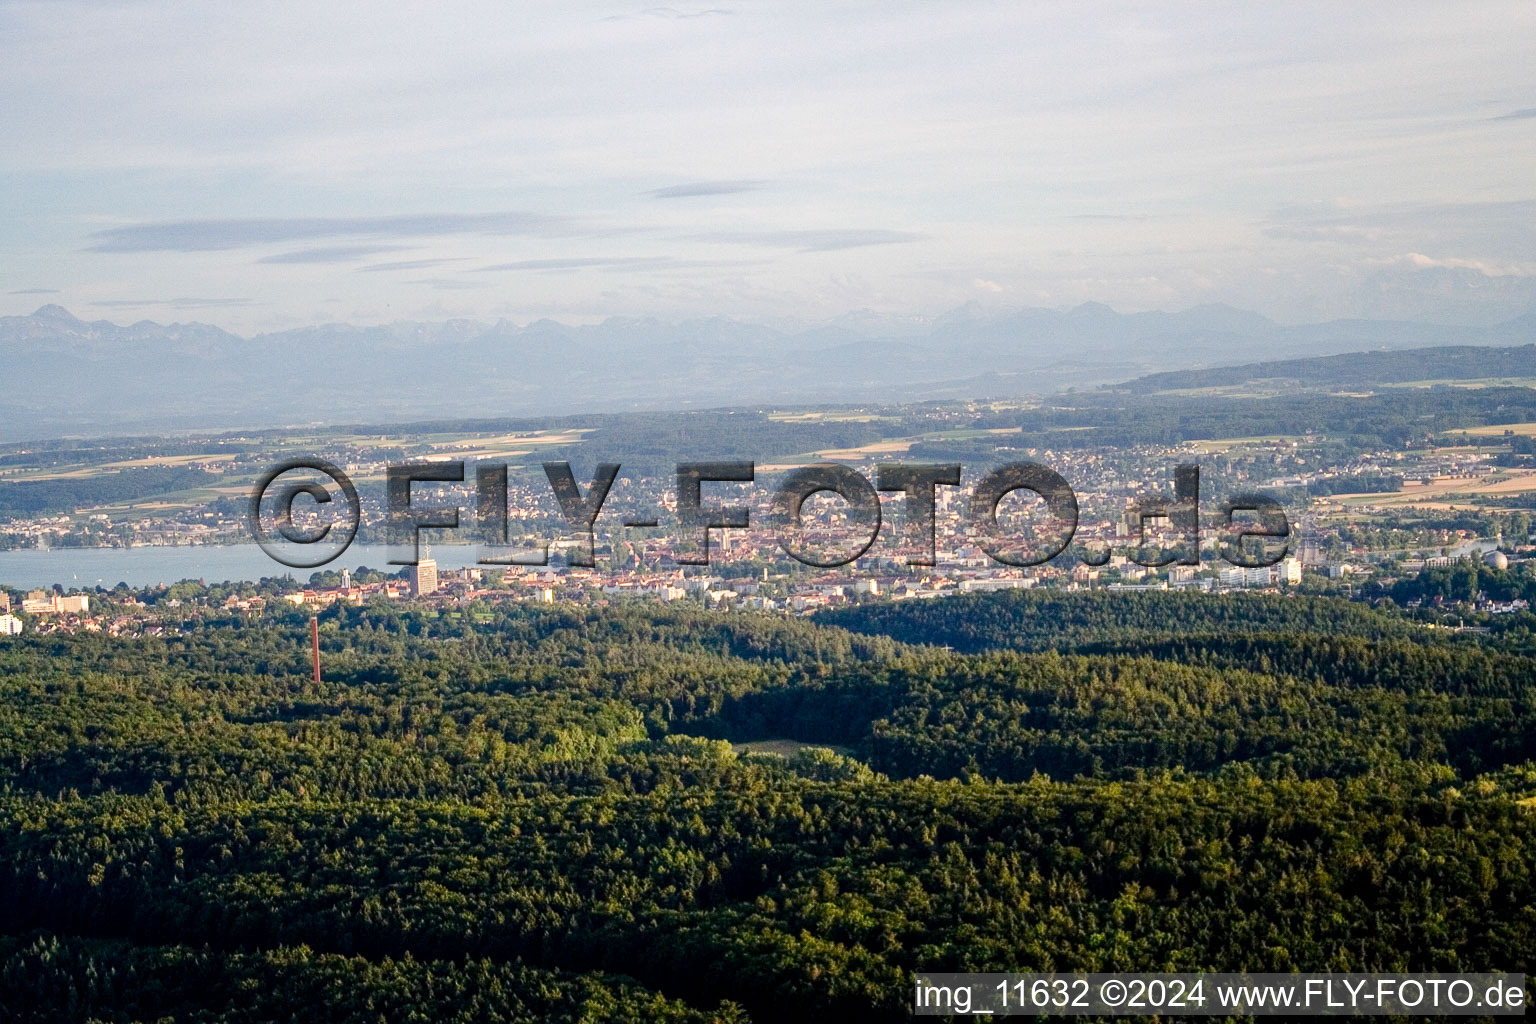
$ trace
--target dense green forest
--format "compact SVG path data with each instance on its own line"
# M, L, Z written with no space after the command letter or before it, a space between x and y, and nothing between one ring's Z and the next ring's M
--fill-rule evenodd
M1150 374L1124 384L1125 389L1140 393L1240 385L1253 381L1285 380L1301 386L1356 389L1390 383L1429 381L1536 377L1536 345L1500 347L1466 345L1387 351L1370 351Z
M0 1019L23 1021L884 1021L908 1014L913 970L1531 970L1536 933L1536 672L1512 640L1431 631L1403 612L1318 597L1009 593L855 607L814 621L666 606L334 607L320 615L323 681L309 678L307 618L298 613L198 618L167 638L22 635L0 645ZM787 755L750 752L768 739Z
M1360 447L1402 447L1424 441L1432 434L1461 427L1528 422L1536 418L1536 390L1522 387L1468 388L1441 386L1430 388L1400 389L1364 397L1315 393L1290 393L1270 398L1136 394L1113 390L1054 396L1038 408L978 418L977 427L1018 427L1024 436L1022 447L1127 447L1143 444L1171 444L1206 438L1324 435ZM914 448L913 453L938 462L939 451Z

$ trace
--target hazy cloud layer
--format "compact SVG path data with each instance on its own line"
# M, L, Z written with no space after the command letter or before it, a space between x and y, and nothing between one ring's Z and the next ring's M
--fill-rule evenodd
M402 247L394 246L339 246L337 247L322 247L299 250L265 256L256 262L267 264L299 264L351 262L369 256L387 252L398 251Z
M412 280L408 284L427 288L438 291L462 291L477 290L489 287L486 281L460 278L429 278Z
M90 303L92 307L107 308L165 307L188 310L197 309L219 309L254 305L253 300L246 298L209 298L184 297L172 299L135 299L101 300Z
M670 199L728 195L754 191L763 187L764 183L759 181L742 180L736 181L696 182L650 190L644 194L655 198Z
M1495 263L1494 254L1511 259L1536 259L1536 199L1502 202L1421 203L1382 205L1350 204L1318 204L1310 207L1292 206L1274 212L1263 230L1272 238L1349 243L1377 243L1400 252L1405 248L1454 248L1460 257Z
M640 18L657 18L665 20L683 20L715 16L730 16L735 14L735 10L724 8L709 8L681 9L670 7L652 7L628 14L611 15L601 20L608 22L617 22Z
M914 233L881 229L844 229L840 230L807 230L740 232L720 232L693 236L700 241L795 249L802 252L828 252L867 246L887 245L919 241L923 236Z
M546 237L579 233L567 218L522 212L481 214L436 214L343 218L265 218L156 222L113 228L95 233L91 251L132 253L162 251L192 252L243 248L267 244L336 237L373 235L390 238L412 238L459 235L523 235Z
M512 271L542 271L590 268L615 268L653 266L669 262L666 257L591 257L581 258L525 260L476 268L483 272Z
M359 268L359 272L382 272L416 270L424 269L447 264L464 261L467 257L446 257L390 262L375 264Z
M653 316L676 320L721 314L768 322L829 320L850 310L917 316L963 305L1071 307L1092 299L1129 311L1227 302L1286 321L1394 314L1487 322L1526 310L1525 276L1493 272L1534 262L1530 58L1536 50L1536 5L1526 0L1406 0L1390 5L1130 2L894 4L512 4L465 0L452 17L424 18L418 5L379 0L363 19L348 6L265 0L233 6L72 1L0 3L0 170L10 202L0 224L0 262L59 289L76 306L161 295L249 296L216 315L221 325L245 332L332 320L341 309L353 320ZM0 294L0 314L28 312L26 294ZM477 268L543 273L496 281Z

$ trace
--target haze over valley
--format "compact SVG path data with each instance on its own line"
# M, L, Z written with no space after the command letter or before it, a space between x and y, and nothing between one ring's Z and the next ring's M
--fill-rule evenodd
M1291 326L1224 305L1126 315L1092 302L1069 310L960 308L929 318L852 313L818 326L791 329L719 317L673 322L644 318L611 318L595 325L464 320L361 326L334 324L244 337L204 323L81 321L56 304L24 316L0 318L0 355L6 363L6 387L0 395L0 441L114 433L228 429L722 407L769 403L796 405L1021 397L1120 382L1143 374L1377 349L1396 350L1448 345L1521 346L1536 338L1536 314L1489 326L1459 327L1401 321L1347 320Z

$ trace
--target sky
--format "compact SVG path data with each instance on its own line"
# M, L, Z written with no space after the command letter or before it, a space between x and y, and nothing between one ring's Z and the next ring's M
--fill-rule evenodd
M578 324L616 316L733 317L783 325L824 321L852 311L927 317L958 306L1066 308L1091 300L1129 311L1226 303L1294 323L1353 316L1490 324L1536 307L1536 2L1378 3L847 3L733 0L651 7L621 3L221 3L0 0L0 315L57 302L84 319L206 321L246 334L332 321L550 318Z

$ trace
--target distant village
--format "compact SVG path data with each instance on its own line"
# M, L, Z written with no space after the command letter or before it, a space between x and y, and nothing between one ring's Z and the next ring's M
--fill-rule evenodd
M939 567L908 567L899 556L865 557L838 569L777 571L765 565L758 573L724 575L703 567L608 569L565 565L443 568L431 556L391 575L375 570L314 573L307 585L276 575L260 581L209 585L188 581L167 586L90 591L36 590L16 600L0 590L0 636L67 631L157 635L175 632L180 619L221 614L260 616L278 608L316 612L336 604L402 603L433 609L508 602L604 604L622 601L693 602L712 609L806 614L848 603L885 600L928 600L958 594L1043 587L1066 591L1098 589L1121 592L1193 589L1210 593L1249 591L1280 593L1335 585L1358 570L1347 564L1306 561L1290 554L1273 566L1246 568L1210 562L1215 537L1209 535L1201 566L1174 565L1148 569L1114 553L1103 566L1046 564L1027 568L1001 567L973 544L939 554ZM1501 571L1512 565L1506 553L1495 551L1414 560L1398 566L1413 572L1471 562ZM1496 615L1528 610L1526 600L1479 600L1468 610ZM725 540L720 546L740 552L746 542ZM1367 566L1357 572L1381 574Z

